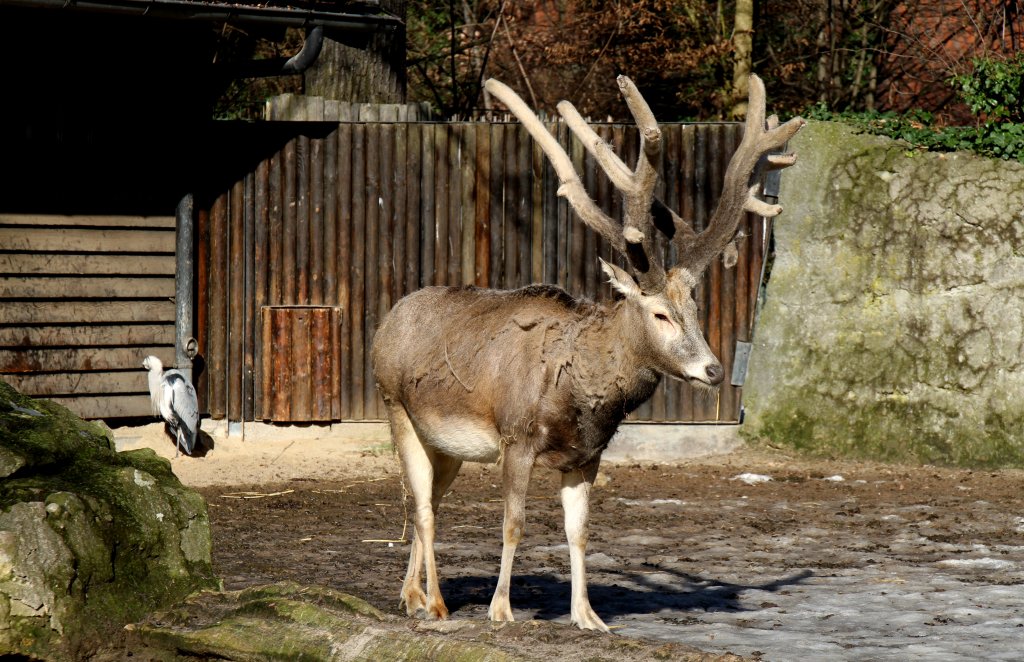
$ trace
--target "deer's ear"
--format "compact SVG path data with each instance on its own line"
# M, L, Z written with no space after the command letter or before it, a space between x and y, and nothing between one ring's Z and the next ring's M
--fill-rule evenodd
M629 273L619 267L609 263L599 258L602 269L607 276L612 287L627 298L638 298L643 294L636 282Z

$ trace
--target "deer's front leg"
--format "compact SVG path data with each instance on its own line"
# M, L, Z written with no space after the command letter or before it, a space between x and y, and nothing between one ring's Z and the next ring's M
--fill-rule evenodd
M509 598L512 563L517 546L522 538L525 524L525 511L526 495L534 458L525 454L515 454L511 447L503 462L503 493L505 504L503 530L503 546L498 583L488 611L488 617L493 621L514 621Z
M563 473L561 484L561 499L564 512L565 528L570 556L572 593L571 598L571 622L583 629L591 629L607 632L611 631L593 610L588 598L585 558L588 533L589 501L589 492L596 476L600 458L579 469Z

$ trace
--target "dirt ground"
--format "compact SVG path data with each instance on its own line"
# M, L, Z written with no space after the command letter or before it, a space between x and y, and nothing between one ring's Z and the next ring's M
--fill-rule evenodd
M801 459L765 449L670 464L604 465L592 495L588 564L591 602L618 635L681 643L714 653L733 653L754 659L907 659L1017 659L1024 642L1024 573L1024 472L959 470ZM411 503L402 486L397 459L384 445L282 440L220 446L202 457L172 459L176 475L206 496L213 527L213 563L227 590L283 580L324 585L356 594L386 612L397 614L398 594L407 561ZM467 463L442 504L439 516L437 554L444 596L453 618L485 620L501 553L500 469ZM525 538L516 556L511 599L516 618L568 622L570 584L556 474L538 469L531 485ZM162 454L174 455L149 425L128 434L134 444L155 445Z

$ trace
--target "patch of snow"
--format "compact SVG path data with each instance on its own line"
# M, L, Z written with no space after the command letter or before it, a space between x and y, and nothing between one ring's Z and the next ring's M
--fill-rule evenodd
M834 475L827 477L823 478L824 481L835 482L844 482L845 478L841 475Z
M1012 569L1017 565L1013 562L986 557L973 559L947 559L936 562L939 565L948 567L974 569L995 570L1008 570Z
M746 484L751 485L772 481L772 477L766 475L751 473L743 473L735 476L730 480L738 480Z

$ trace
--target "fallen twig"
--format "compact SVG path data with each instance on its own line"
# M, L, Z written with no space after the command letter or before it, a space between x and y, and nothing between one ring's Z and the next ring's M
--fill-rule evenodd
M225 494L221 495L222 498L243 499L254 499L272 497L284 495L295 492L292 488L284 491L269 493L247 492L241 492Z

